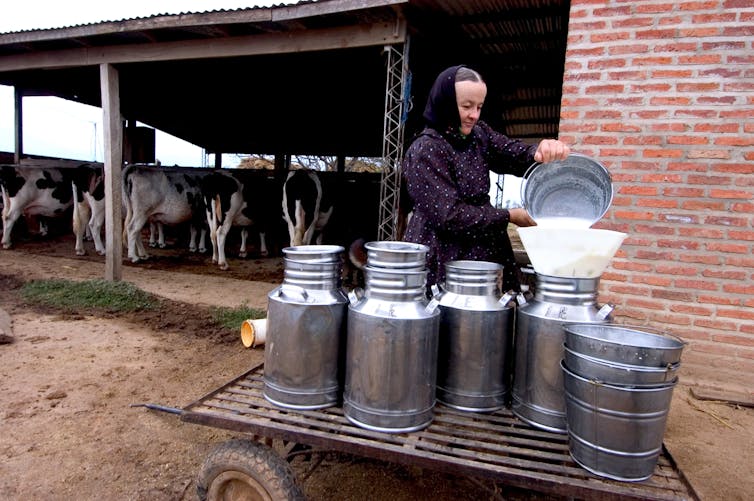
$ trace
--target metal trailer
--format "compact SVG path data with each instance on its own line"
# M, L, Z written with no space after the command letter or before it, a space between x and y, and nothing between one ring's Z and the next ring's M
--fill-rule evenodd
M263 396L263 363L180 410L181 421L244 433L254 439L232 440L217 447L205 460L198 481L199 497L203 499L304 499L286 459L269 447L274 439L288 444L288 458L309 451L334 451L492 481L518 488L577 499L622 500L699 500L698 496L664 446L653 476L644 482L620 482L599 477L580 467L568 454L568 436L536 429L522 422L507 409L485 414L458 411L440 404L435 407L435 418L429 427L421 431L399 434L381 433L354 426L344 415L340 407L309 411L287 410L272 405Z

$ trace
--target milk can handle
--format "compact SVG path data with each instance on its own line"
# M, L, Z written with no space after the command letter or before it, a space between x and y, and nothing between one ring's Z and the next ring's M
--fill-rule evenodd
M301 301L306 302L308 299L308 294L303 287L290 284L282 284L278 292L278 296L282 296L284 294L291 296L297 295L301 297Z
M363 289L357 287L348 293L349 302L351 305L355 305L364 295L364 293Z

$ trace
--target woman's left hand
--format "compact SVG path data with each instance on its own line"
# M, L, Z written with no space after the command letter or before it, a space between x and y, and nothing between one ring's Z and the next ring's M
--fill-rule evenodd
M534 156L534 160L541 163L545 163L553 161L566 159L570 153L570 147L561 141L552 139L545 139L540 142Z
M517 226L522 227L534 226L537 224L524 208L514 208L509 210L509 221Z

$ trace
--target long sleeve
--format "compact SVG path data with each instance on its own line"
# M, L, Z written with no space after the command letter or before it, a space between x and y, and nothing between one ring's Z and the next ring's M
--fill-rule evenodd
M453 165L454 161L458 161L457 154L445 140L424 136L415 142L407 153L404 163L403 173L405 177L408 191L414 203L415 210L421 212L427 223L438 232L456 233L470 237L492 229L504 230L509 220L508 210L496 209L490 205L488 195L484 193L487 198L483 201L479 201L480 193L460 193L460 188L474 184L485 183L489 187L488 169L484 166L471 174L464 172L465 178L460 186ZM474 179L475 176L485 176L484 180Z

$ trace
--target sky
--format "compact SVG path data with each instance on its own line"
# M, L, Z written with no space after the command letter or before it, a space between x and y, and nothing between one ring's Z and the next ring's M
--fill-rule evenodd
M0 33L6 33L37 29L68 27L83 24L150 16L158 14L168 14L296 3L297 0L260 1L220 0L3 0L0 6ZM52 97L23 97L24 153L84 160L103 161L102 109ZM203 149L157 130L156 135L156 157L165 165L201 166L204 158ZM0 85L0 151L14 152L14 91L12 87Z

